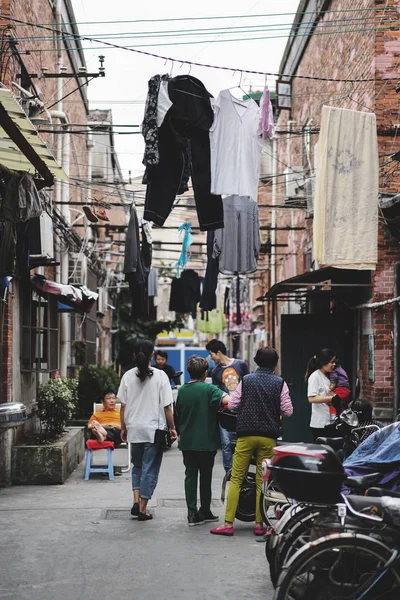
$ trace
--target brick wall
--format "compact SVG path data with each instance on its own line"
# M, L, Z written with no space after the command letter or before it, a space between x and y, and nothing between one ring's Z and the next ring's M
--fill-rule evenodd
M330 105L357 110L364 110L354 100L376 111L378 128L387 128L399 122L399 96L394 92L398 80L389 82L388 77L400 76L400 42L398 34L400 23L400 1L391 2L389 9L384 12L385 2L369 0L333 0L328 7L332 11L349 9L370 8L375 10L361 13L328 13L317 26L300 62L296 74L323 77L357 79L378 78L376 82L350 83L304 80L297 78L292 79L292 111L281 111L277 122L277 157L278 173L282 174L287 164L294 166L306 166L302 135L282 135L278 131L300 131L311 121L311 127L319 127L322 104L331 99L336 99ZM361 373L362 393L381 407L391 407L393 395L393 308L389 305L374 312L375 381L370 382L368 376L368 336L361 336ZM278 226L306 227L304 231L276 232L276 243L287 244L285 256L277 256L276 280L280 281L305 271L304 249L312 240L312 218L308 217L306 210L284 208L276 211ZM394 287L394 264L400 260L400 247L398 241L384 234L382 222L379 227L378 246L378 266L373 277L372 301L384 300L393 297ZM389 163L380 171L380 192L400 193L400 174L393 163ZM333 29L335 20L347 18L368 20L363 31L350 31L326 35L323 30L330 22ZM381 165L388 160L387 155L396 151L399 146L395 136L379 136L379 151ZM266 303L265 310L270 333L275 326L276 345L279 351L279 319L272 323L271 303ZM277 205L284 205L284 186L283 177L277 177ZM259 203L269 204L271 200L271 186L260 191ZM314 167L314 147L319 135L312 135L310 158ZM346 29L360 30L362 21L355 21L353 25L346 25ZM277 301L278 316L283 302ZM279 253L283 250L278 247L275 252ZM383 26L385 31L375 30ZM264 265L270 264L265 257ZM293 260L293 250L297 254Z

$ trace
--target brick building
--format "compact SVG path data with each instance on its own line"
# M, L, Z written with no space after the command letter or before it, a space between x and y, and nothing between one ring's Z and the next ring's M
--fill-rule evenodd
M98 233L90 229L81 207L95 200L92 193L92 156L93 144L90 133L87 88L89 77L104 75L101 62L97 73L88 74L74 14L70 0L1 0L0 34L1 38L0 67L0 82L12 93L44 141L49 152L54 156L66 175L63 179L57 175L45 186L46 210L34 236L41 243L34 256L31 246L29 269L25 275L17 274L11 278L1 306L1 321L0 402L20 401L25 403L29 417L23 428L25 432L36 427L35 404L38 384L57 374L74 375L76 365L84 362L111 364L111 345L110 314L105 288L112 285L109 271L100 254L95 252ZM94 292L99 291L104 304L96 303L85 319L71 307L62 306L55 297L39 295L32 287L30 277L35 272L57 283L85 285ZM4 432L0 446L0 483L10 481L11 450L13 442L24 432L20 429ZM117 159L113 148L116 177L109 177L110 190L116 182L117 197L123 200L123 183ZM102 145L96 151L109 155L111 150ZM112 125L110 118L107 124L112 140Z
M280 351L282 373L290 383L296 407L295 415L286 432L288 438L297 439L305 432L309 414L303 377L308 358L321 347L334 346L351 378L354 391L358 379L362 396L374 401L376 412L382 418L391 419L398 411L399 394L398 321L398 303L388 301L399 295L399 272L397 266L400 259L397 194L400 190L396 157L399 97L396 93L399 73L400 44L398 38L400 2L361 0L327 1L301 0L280 67L277 101L278 114L273 152L274 162L271 175L260 188L259 207L275 205L273 209L263 208L263 214L268 213L271 230L265 264L270 267L262 283L269 340ZM317 141L323 103L342 108L374 111L377 117L380 169L380 213L378 243L378 264L375 272L320 268L313 259L313 199L315 176L314 148ZM382 303L374 308L355 309L359 304ZM334 79L371 80L359 82L333 81ZM299 75L326 79L302 79Z

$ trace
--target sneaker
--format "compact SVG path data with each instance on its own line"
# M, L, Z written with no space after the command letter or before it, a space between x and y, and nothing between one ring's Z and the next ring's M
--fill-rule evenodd
M210 510L206 511L202 511L202 509L201 508L198 512L198 515L200 519L207 523L208 522L215 522L219 520L219 517L214 515Z
M134 503L131 509L131 516L134 518L138 518L139 514L139 503Z
M189 512L188 515L188 523L190 527L198 525L204 524L205 522L204 518L201 518L199 512L195 511L197 512Z

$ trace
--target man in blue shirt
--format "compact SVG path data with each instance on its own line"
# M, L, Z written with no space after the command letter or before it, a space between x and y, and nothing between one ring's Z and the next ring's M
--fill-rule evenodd
M211 358L216 365L212 372L212 383L228 394L234 391L243 377L249 373L248 365L242 360L238 359L232 359L227 356L227 350L225 344L219 340L213 339L205 346ZM223 465L226 472L230 471L232 467L231 434L220 426L221 445L223 461Z

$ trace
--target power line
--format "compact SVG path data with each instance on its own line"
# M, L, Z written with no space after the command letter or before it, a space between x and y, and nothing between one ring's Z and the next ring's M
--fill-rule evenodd
M209 64L177 59L137 49L137 47L124 46L107 42L88 36L82 36L75 34L75 39L83 40L105 45L105 47L127 50L139 54L175 63L185 64L189 65L243 73L256 74L268 76L286 77L291 79L295 78L300 79L326 81L348 82L352 83L369 81L374 82L380 80L377 78L354 78L350 79L330 78L296 74L288 75L284 73L276 73L243 69L223 66L218 66ZM64 32L55 28L51 28L41 25L9 17L0 14L6 20L21 24L28 25L53 32L63 36ZM319 34L314 31L313 36ZM275 35L268 39L275 39ZM376 31L376 27L371 30ZM310 36L310 32L305 35ZM296 36L295 32L292 37ZM241 41L239 40L230 40L233 41ZM288 36L281 36L286 38ZM265 37L260 39L266 39ZM80 50L83 48L77 48ZM392 79L398 79L398 77Z
M234 26L219 28L203 28L189 29L149 31L125 32L126 31L101 33L95 34L98 39L110 38L127 39L137 39L146 38L190 36L215 34L220 35L233 35L237 33L246 33L276 31L287 31L292 29L292 23L271 23L269 24L261 24L246 26ZM375 25L375 19L367 20L360 18L348 18L335 20L331 20L327 22L322 21L317 25L321 29L334 29L336 26L338 29L348 27L350 23L363 21L363 25ZM53 36L30 36L28 37L19 37L18 41L54 40ZM63 40L70 40L75 38L77 34L68 32L63 35ZM309 23L302 23L296 26L296 32L309 27ZM392 23L397 22L393 19L389 19L386 23Z
M280 16L301 15L318 14L317 11L297 11L295 12L269 13L260 14L230 15L191 17L168 18L150 19L140 19L124 21L117 20L113 21L109 20L105 21L64 21L64 25L79 25L86 24L95 25L100 24L141 23L169 22L192 21L237 19L252 18L275 17ZM348 8L344 9L333 9L320 11L321 15L337 13L358 13L374 11L376 9L373 7L368 8L362 8L352 9ZM42 26L48 25L52 25L52 23L41 23ZM393 6L393 8L397 8L397 6Z

